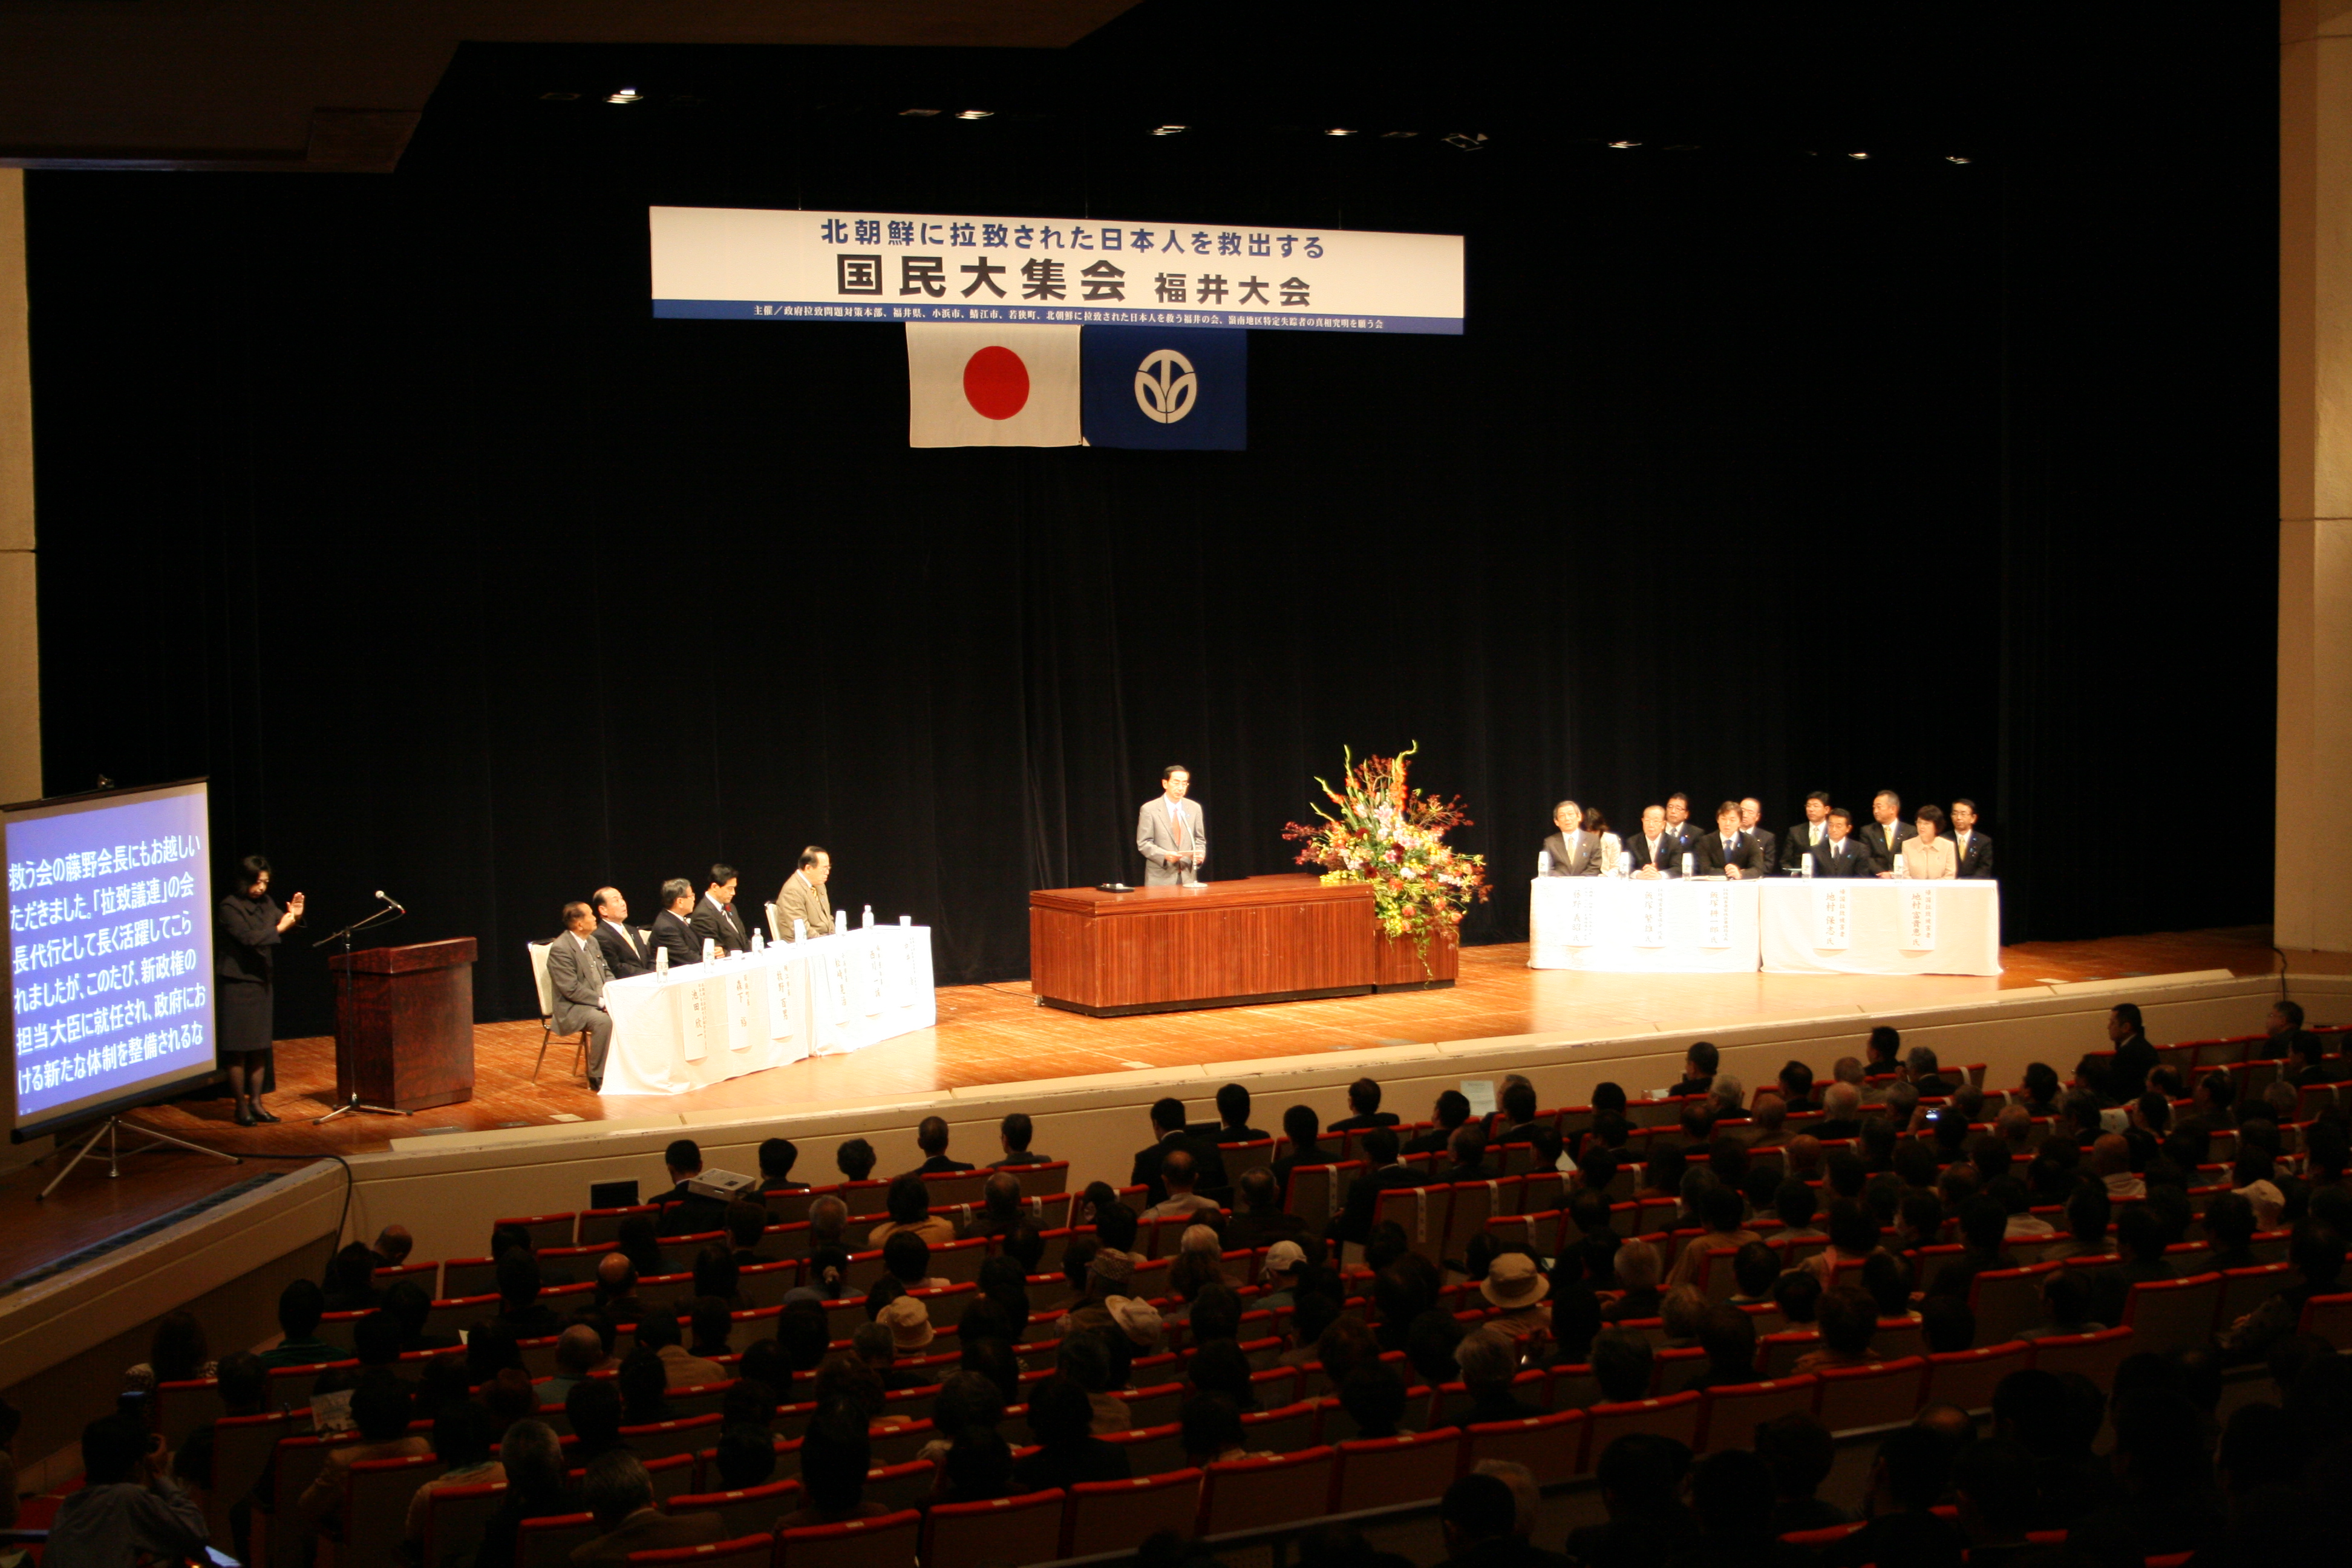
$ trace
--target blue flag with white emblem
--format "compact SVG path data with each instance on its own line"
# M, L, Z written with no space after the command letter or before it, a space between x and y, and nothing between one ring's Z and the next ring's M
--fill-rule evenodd
M1246 331L1086 325L1081 334L1082 425L1087 444L1099 447L1241 450L1246 447Z

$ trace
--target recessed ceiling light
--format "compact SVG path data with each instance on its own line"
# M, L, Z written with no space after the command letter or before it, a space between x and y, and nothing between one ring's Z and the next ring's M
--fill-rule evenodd
M1871 155L1867 151L1853 151L1845 154L1851 159L1860 161L1866 161Z
M1473 133L1456 132L1444 138L1445 144L1465 152L1481 150L1487 145L1487 137L1483 133Z
M1351 128L1335 128L1326 129L1325 135L1334 137L1349 137L1357 134L1357 131Z
M1163 124L1154 128L1150 133L1154 136L1162 137L1181 134L1190 128L1181 124Z
M977 109L970 109L958 112L956 116L959 120L976 121L992 117L994 111Z
M941 111L936 109L923 108L910 108L899 111L900 117L910 117L926 118L938 116Z
M1383 139L1411 139L1418 136L1419 132L1409 130L1393 130L1381 133Z
M575 101L582 96L578 91L552 90L541 93L539 96L541 101Z
M1967 155L1948 155L1946 161L1955 164L1969 164L1972 160Z
M641 101L644 96L635 87L624 87L608 96L606 102L614 104L628 104Z
M1639 147L1643 144L1639 141L1632 140L1614 140L1606 143L1611 149L1626 150Z

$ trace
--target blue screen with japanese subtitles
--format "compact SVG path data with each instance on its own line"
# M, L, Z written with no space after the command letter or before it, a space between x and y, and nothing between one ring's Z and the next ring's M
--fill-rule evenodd
M214 1066L213 942L206 788L196 783L11 809L5 824L16 1131L23 1135L160 1091L210 1071Z

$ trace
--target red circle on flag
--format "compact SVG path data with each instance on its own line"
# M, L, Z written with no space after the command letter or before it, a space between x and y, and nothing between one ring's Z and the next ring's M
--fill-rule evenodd
M968 402L982 416L996 420L1009 419L1020 413L1029 399L1030 383L1026 367L1017 353L1001 345L985 346L971 355L963 370L963 390Z

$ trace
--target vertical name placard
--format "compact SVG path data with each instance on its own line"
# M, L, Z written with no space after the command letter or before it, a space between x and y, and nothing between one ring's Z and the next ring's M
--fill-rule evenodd
M1903 944L1905 951L1929 952L1937 948L1937 900L1933 883L1905 887L1902 890Z
M1840 883L1823 882L1813 886L1813 944L1817 949L1841 951L1849 948L1851 942L1851 889Z
M1671 885L1663 879L1643 882L1635 892L1633 945L1645 948L1662 948L1668 942L1668 892Z

